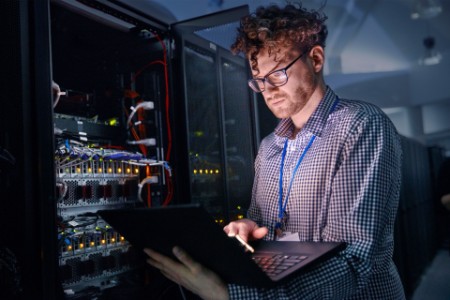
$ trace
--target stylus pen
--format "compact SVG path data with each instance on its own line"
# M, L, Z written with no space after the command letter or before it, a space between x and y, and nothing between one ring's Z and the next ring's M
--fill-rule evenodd
M239 235L235 235L236 239L248 250L252 253L254 253L254 250L252 246L251 246L240 237Z

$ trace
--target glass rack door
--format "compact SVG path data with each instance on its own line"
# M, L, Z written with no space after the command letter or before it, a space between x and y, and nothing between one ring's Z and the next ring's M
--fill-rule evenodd
M221 123L218 94L218 89L215 54L200 48L190 43L186 43L184 48L185 58L186 89L188 124L188 140L189 162L191 189L191 201L195 203L201 203L210 210L210 212L216 215L220 215L223 210L224 186L223 176L224 172L222 160Z

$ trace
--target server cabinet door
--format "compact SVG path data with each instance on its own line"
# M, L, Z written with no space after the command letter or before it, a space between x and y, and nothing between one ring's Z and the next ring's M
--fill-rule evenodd
M248 71L244 57L232 55L229 49L234 38L239 17L247 13L249 8L241 8L236 11L214 14L213 25L204 20L187 21L188 25L180 24L175 26L179 35L177 46L182 75L178 89L183 91L181 97L184 101L184 110L179 111L180 119L184 120L184 131L179 131L178 136L184 135L186 159L184 178L189 178L185 189L187 197L186 202L201 203L216 217L217 221L225 223L232 219L243 217L251 196L251 188L253 176L253 162L255 150L253 97L247 85Z
M220 55L221 97L222 101L223 132L225 148L224 156L226 168L225 170L227 194L227 204L229 211L230 218L235 219L243 217L250 202L253 179L253 164L256 148L255 143L256 139L254 127L255 119L253 100L253 96L247 84L248 74L246 62L238 57L230 56L230 53L224 51Z
M224 175L225 165L223 159L223 151L224 147L221 127L222 125L218 83L217 60L216 55L212 52L201 48L192 43L186 42L184 46L185 76L185 101L187 117L187 123L189 174L189 179L191 187L191 201L195 203L201 203L210 209L215 214L219 215L223 210L223 201L225 197Z

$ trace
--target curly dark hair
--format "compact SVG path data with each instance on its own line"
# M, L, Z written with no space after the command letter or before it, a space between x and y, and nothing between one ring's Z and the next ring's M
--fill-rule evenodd
M296 47L302 51L307 51L317 44L325 48L325 42L328 32L325 22L328 17L322 12L303 8L301 2L293 3L289 2L284 8L280 8L277 4L272 4L266 7L261 6L256 9L255 13L246 16L241 19L240 25L237 29L238 33L235 41L231 47L231 51L235 54L242 52L250 59L251 69L258 71L258 69L256 57L262 49L267 49L270 53L274 51L279 51L281 47Z

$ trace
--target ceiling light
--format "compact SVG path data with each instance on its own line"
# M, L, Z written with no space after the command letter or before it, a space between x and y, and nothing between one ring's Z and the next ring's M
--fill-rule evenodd
M442 6L440 2L440 0L413 0L413 7L411 15L412 20L413 19L428 19L433 18L440 14L442 11Z
M425 52L424 56L419 59L419 64L422 65L429 66L439 64L442 59L442 55L437 51L434 48L435 44L435 40L434 37L428 36L430 37L426 37L423 41L423 43L425 47Z
M442 59L442 55L438 52L436 52L431 54L430 54L423 57L424 58L419 59L419 65L430 66L439 64Z

